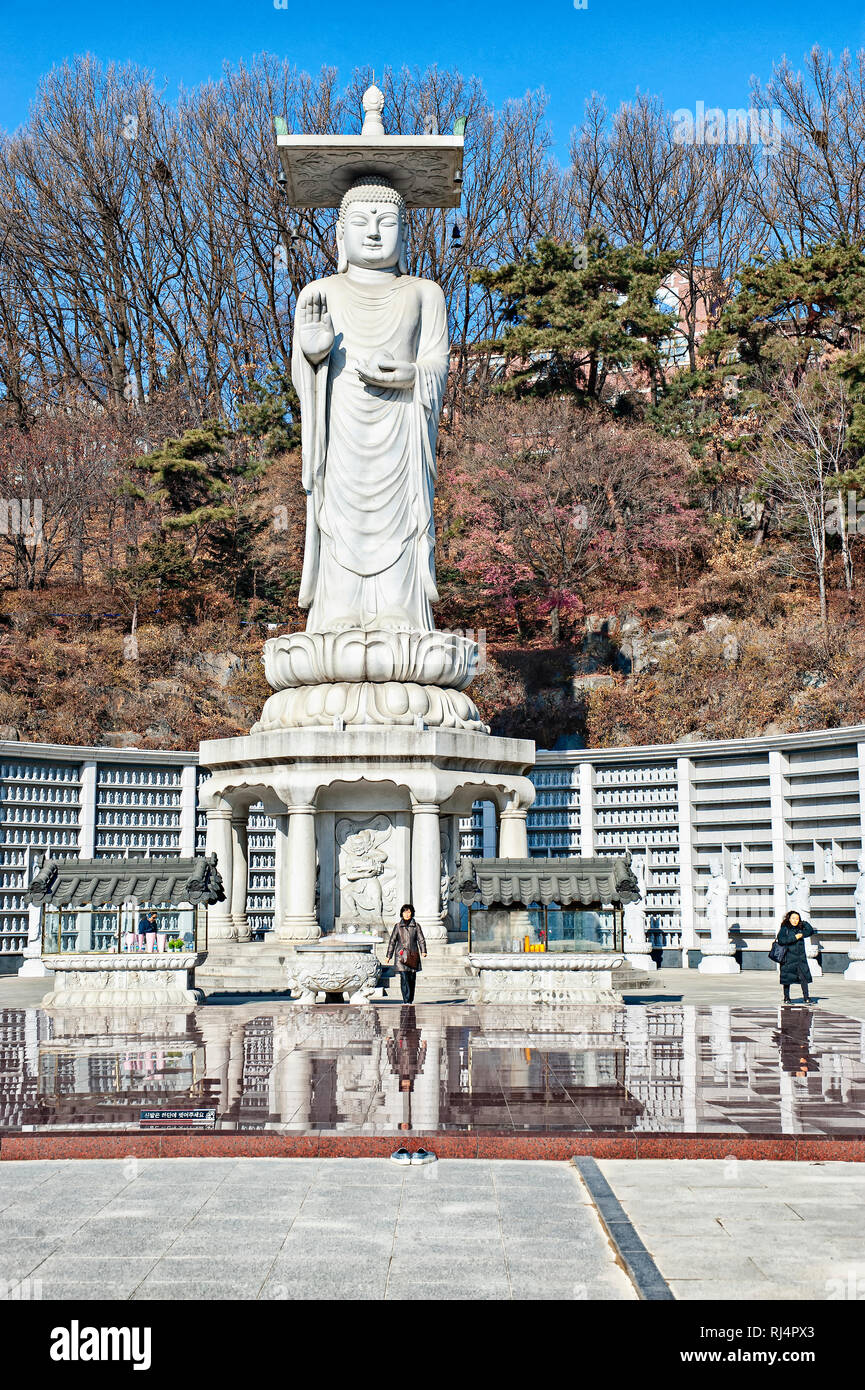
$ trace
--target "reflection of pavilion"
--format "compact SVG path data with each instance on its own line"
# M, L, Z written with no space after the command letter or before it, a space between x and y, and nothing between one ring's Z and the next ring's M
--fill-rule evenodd
M0 1009L0 1129L13 1129L28 1122L26 1118L35 1100L37 1086L38 1042L48 1029L48 1018L37 1009Z
M205 1059L200 1032L184 1018L182 1029L140 1027L127 1032L87 1029L86 1020L76 1016L68 1032L64 1032L64 1018L50 1018L48 1035L40 1040L34 1068L37 1085L24 1123L66 1128L87 1127L137 1129L142 1109L190 1108L213 1103L212 1086L205 1078Z

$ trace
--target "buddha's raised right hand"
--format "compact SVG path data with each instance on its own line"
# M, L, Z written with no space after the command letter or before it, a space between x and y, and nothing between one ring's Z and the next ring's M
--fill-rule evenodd
M327 308L326 295L319 291L314 291L299 304L297 315L297 330L300 335L300 343L305 356L312 362L317 364L329 354L334 342L334 330L331 318Z

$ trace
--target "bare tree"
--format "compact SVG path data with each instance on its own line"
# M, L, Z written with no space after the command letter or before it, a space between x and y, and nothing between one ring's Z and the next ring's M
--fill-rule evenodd
M638 93L633 101L623 103L611 117L602 97L594 93L587 102L582 127L572 135L570 197L583 237L591 226L601 227L611 243L677 252L684 283L669 290L679 300L679 327L686 339L690 368L697 367L698 328L715 325L734 291L737 267L766 239L758 212L745 198L756 154L750 146L735 144L689 144L677 139L676 125L658 97Z
M849 417L849 404L845 386L826 363L818 363L805 376L783 375L772 385L772 410L761 444L762 485L775 493L791 520L793 533L808 554L817 585L821 627L828 640L827 571L827 505L833 493L840 517L845 578L849 590L853 579L843 499L833 480L844 471L846 434Z
M370 71L356 71L344 88L331 68L313 78L266 54L168 103L147 72L132 65L104 67L88 56L54 68L41 84L28 125L0 141L0 388L15 419L84 393L101 404L138 407L160 392L181 387L203 416L230 413L271 370L289 376L291 315L295 296L305 282L334 269L334 211L293 212L280 197L274 123L277 116L293 131L321 132L357 128ZM391 131L422 131L430 121L443 132L468 118L463 205L456 215L418 212L411 216L411 262L414 272L438 279L445 289L454 343L454 390L470 376L470 345L493 335L499 307L470 277L469 269L520 253L542 232L566 235L564 184L552 156L543 96L534 94L493 111L478 80L434 68L425 72L387 71L382 77Z
M7 575L13 587L42 588L58 569L66 565L74 581L84 582L86 558L94 531L104 535L119 478L119 456L123 447L112 418L99 408L86 403L82 409L45 412L26 428L8 426L0 431L0 545L11 563Z
M816 47L806 57L804 71L796 71L786 59L776 67L765 89L755 82L752 94L752 105L772 108L776 115L776 133L749 183L749 200L767 224L773 245L790 254L804 254L816 243L842 239L849 242L865 235L865 190L861 174L865 155L865 51L859 51L853 59L846 50L835 65L831 54Z

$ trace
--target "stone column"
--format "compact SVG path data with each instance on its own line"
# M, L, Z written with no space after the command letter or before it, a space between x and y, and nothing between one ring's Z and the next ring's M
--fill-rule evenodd
M439 807L433 803L420 803L413 806L411 850L411 894L416 917L422 928L427 944L447 941L447 930L440 916L440 840Z
M95 847L97 796L97 765L95 761L89 760L82 763L81 773L79 823L79 857L83 859L92 859L95 855Z
M22 952L23 959L17 975L23 977L46 977L49 973L42 961L42 910L37 904L28 904L28 922L27 939ZM22 885L26 890L34 875L34 860L39 852L30 845L25 852L25 861L22 876Z
M288 867L287 841L288 831L288 815L284 813L273 816L275 829L274 834L274 906L272 926L272 939L277 939L281 921L287 909Z
M180 856L191 857L195 856L196 840L197 781L197 768L195 764L187 764L181 770L180 841Z
M527 807L519 808L509 804L500 812L499 829L499 859L529 859L527 835ZM511 909L511 928L513 936L521 938L532 931L531 917L528 911L514 904Z
M226 901L208 906L207 927L209 944L236 940L236 931L231 914L231 901L233 886L232 853L232 810L226 803L212 809L207 810L206 850L208 854L215 853L217 857L217 865L226 893Z
M527 834L527 808L514 809L508 805L501 813L499 839L499 857L509 859L527 859L529 856Z
M282 833L282 817L278 820L276 845L277 861L276 875L279 889L281 911L275 914L277 935L279 940L287 942L316 940L322 935L315 910L316 857L315 806L309 804L288 807L286 832Z
M218 1091L216 1099L217 1111L220 1117L226 1116L230 1106L230 1101L228 1081L230 1053L230 1028L223 1010L208 1010L208 1016L202 1024L202 1037L205 1052L204 1073L206 1079L215 1080L218 1084Z
M232 864L230 898L230 913L236 939L241 942L250 940L251 933L246 914L248 882L248 808L232 810L231 820Z
M682 1094L682 1126L685 1133L697 1132L700 1071L700 1055L699 1050L697 1008L692 1005L682 1005L682 1053L681 1072Z
M770 749L768 754L770 790L772 857L772 920L765 925L773 938L787 909L786 894L786 869L784 753L779 749Z
M688 757L678 757L677 762L677 798L679 833L679 882L682 968L690 968L689 950L697 947L694 895L694 870L692 809L693 801L693 764Z
M594 857L595 852L594 837L594 766L589 760L578 762L579 817L580 855L584 857Z
M647 937L645 904L642 897L639 901L625 904L623 915L624 949L626 958L635 968L649 972L656 971L658 967L652 955Z

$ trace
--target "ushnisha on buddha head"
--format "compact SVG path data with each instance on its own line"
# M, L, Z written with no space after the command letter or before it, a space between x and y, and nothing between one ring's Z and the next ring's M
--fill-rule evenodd
M392 270L395 266L400 274L407 274L407 224L405 199L394 186L370 178L355 180L342 198L336 230L338 257L338 273L343 274L350 265L369 270Z

